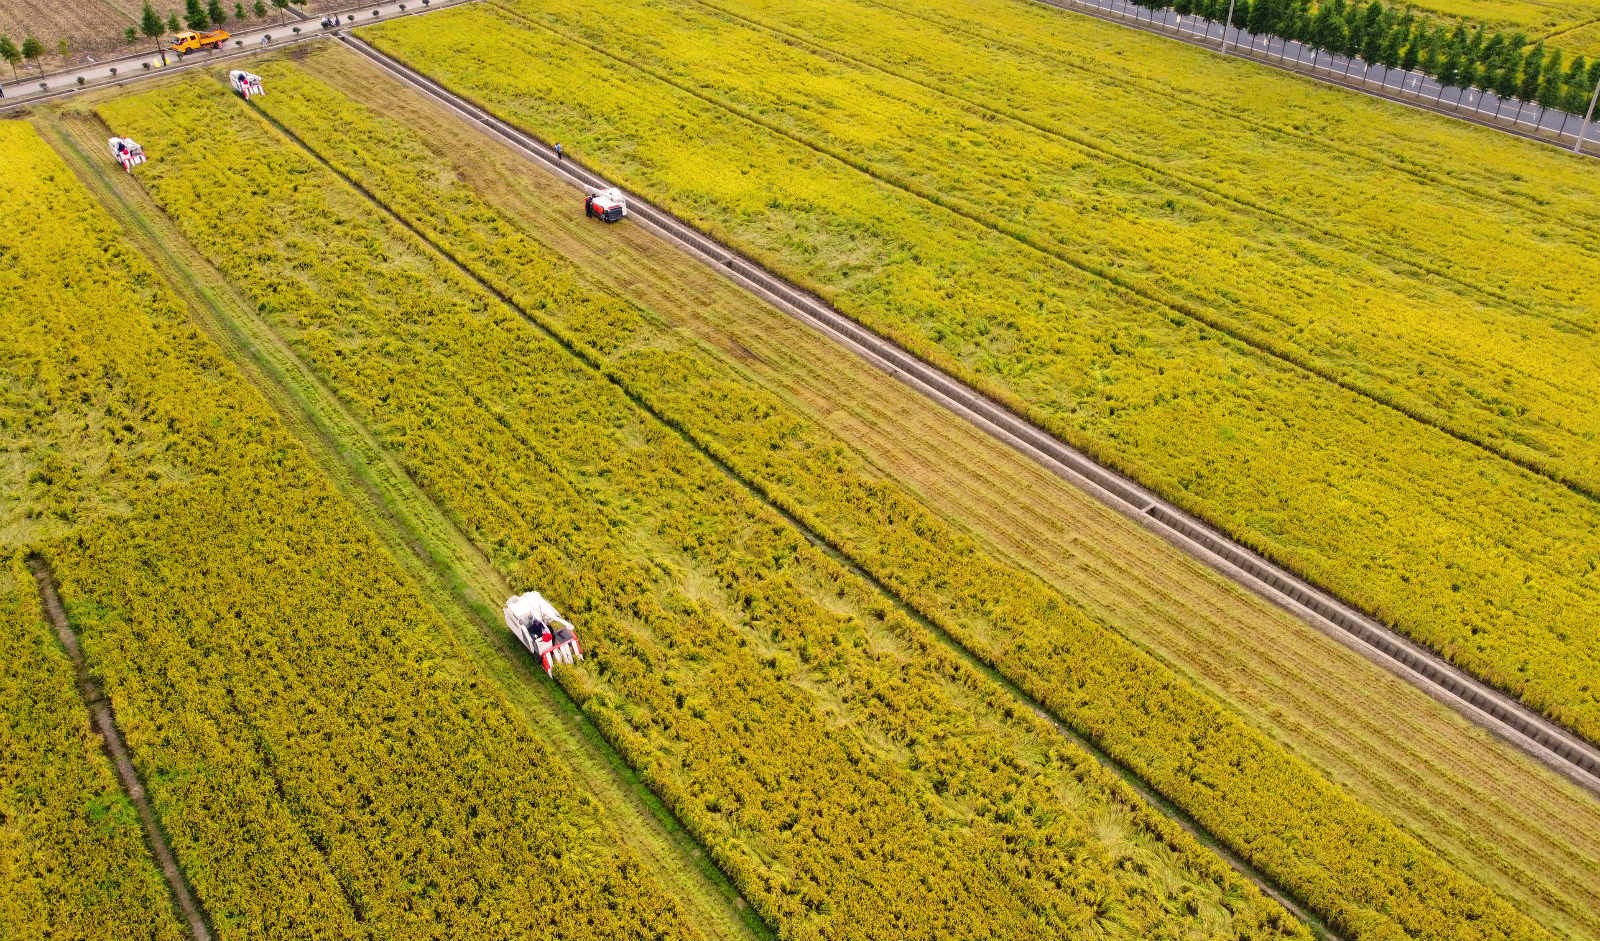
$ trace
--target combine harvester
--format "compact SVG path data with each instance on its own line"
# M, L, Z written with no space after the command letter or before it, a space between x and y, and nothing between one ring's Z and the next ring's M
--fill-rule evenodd
M122 166L125 171L131 172L133 167L146 162L146 157L142 147L130 138L113 137L108 139L108 147L114 159Z
M528 592L511 598L505 604L504 615L507 625L520 642L531 652L538 656L546 673L550 676L554 662L571 664L584 658L572 624L561 618L556 609L537 592Z
M261 77L257 75L240 70L233 70L228 74L231 88L247 101L254 97L259 97L265 95Z
M586 217L599 218L608 223L619 221L627 215L626 201L621 191L615 187L590 191L585 202Z

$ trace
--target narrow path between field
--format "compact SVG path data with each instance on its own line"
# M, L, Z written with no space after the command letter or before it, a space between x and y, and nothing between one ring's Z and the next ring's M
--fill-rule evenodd
M514 592L482 552L429 497L218 271L214 270L152 203L134 178L108 172L82 150L102 132L96 120L87 116L37 122L46 134L194 314L197 321L268 400L340 492L350 499L392 556L448 620L464 656L497 684L532 730L559 751L609 813L617 837L668 878L709 934L721 938L770 938L774 936L701 845L638 776L559 684L550 681L532 657L500 626L499 603Z
M1141 486L1104 467L1010 410L879 336L824 303L665 212L630 194L630 217L742 287L833 340L1120 513L1135 520L1225 576L1297 616L1590 791L1600 795L1600 749L1512 697L1470 675L1341 600L1254 553ZM579 187L603 187L611 184L571 159L558 160L550 146L358 39L340 36L348 46L480 128L504 140L530 160Z
M194 896L185 879L151 805L146 790L132 761L126 742L115 722L110 703L88 665L58 592L53 575L46 561L40 555L31 555L26 562L37 584L43 610L74 667L77 687L87 707L124 792L134 807L146 840L167 883L175 906L193 941L213 941L208 917Z

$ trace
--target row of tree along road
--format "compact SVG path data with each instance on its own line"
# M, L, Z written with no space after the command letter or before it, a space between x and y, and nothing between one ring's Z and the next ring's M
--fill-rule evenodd
M1522 32L1491 31L1485 26L1446 22L1377 0L1365 4L1343 0L1131 0L1141 6L1228 23L1256 35L1271 35L1361 61L1434 76L1443 86L1474 87L1508 98L1574 113L1583 113L1600 76L1600 58L1592 62L1580 54L1568 61L1561 49L1546 49L1543 41L1533 42Z
M123 31L123 37L130 46L142 39L157 40L169 33L177 33L184 29L202 31L232 22L241 23L251 18L264 19L276 12L281 18L291 5L304 6L307 0L236 0L231 5L231 13L221 0L187 0L182 20L175 11L164 18L147 0L143 7L138 27L128 26ZM44 72L40 60L49 54L50 47L34 36L28 35L19 43L7 36L0 35L0 58L10 66L13 80L18 78L18 68L26 64ZM60 39L54 47L54 53L64 61L73 51L67 39Z

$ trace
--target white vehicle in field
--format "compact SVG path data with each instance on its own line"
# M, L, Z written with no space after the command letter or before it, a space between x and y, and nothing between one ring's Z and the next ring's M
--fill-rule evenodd
M555 608L537 592L528 592L511 598L505 603L504 614L507 626L522 644L531 652L540 658L541 664L548 676L555 662L570 664L584 658L572 624L561 617Z
M145 162L146 158L142 147L130 138L113 137L108 139L108 147L114 159L127 171L131 172L132 168Z
M618 221L627 215L626 201L621 191L613 187L590 192L586 199L586 217L599 218L608 223Z
M264 90L260 76L241 70L232 70L229 74L230 85L234 91L246 100L264 95Z

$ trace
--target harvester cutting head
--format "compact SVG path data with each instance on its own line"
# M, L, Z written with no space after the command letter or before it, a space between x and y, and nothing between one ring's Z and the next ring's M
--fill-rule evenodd
M508 628L526 648L540 658L541 663L548 676L555 662L571 664L584 658L572 624L561 618L556 609L537 592L528 592L511 598L505 603L504 614Z
M260 76L240 70L232 70L229 74L230 86L246 100L264 95L264 90Z
M108 147L114 159L127 171L131 172L132 167L145 163L146 158L142 147L129 138L112 137L108 139Z

